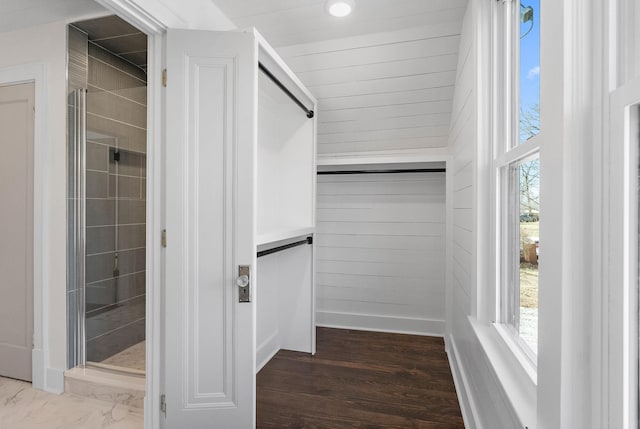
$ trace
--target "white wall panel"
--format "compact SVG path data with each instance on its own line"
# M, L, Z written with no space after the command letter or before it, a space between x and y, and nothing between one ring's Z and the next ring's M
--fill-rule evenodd
M398 118L423 114L438 114L443 113L448 114L451 110L451 100L429 100L422 102L404 102L392 103L388 101L385 103L381 100L377 102L371 101L366 101L362 107L354 108L342 108L334 109L320 108L319 115L319 128L322 129L327 123L349 121L373 119ZM403 97L407 96L406 91L398 91ZM320 104L326 101L328 99L321 99Z
M346 83L355 80L370 80L406 76L408 70L415 74L442 72L454 70L457 63L457 54L449 54L418 58L412 58L390 62L367 64L360 64L352 66L345 66L338 68L322 69L299 73L299 77L304 77L308 85L317 86L341 83Z
M337 248L343 247L346 248L355 248L398 249L416 249L420 250L425 249L442 249L444 252L444 242L437 237L401 236L386 236L348 235L334 235L322 234L317 237L317 242L319 246L323 245L328 247Z
M345 218L358 216L362 222L388 222L389 219L397 219L398 222L422 222L428 216L436 216L441 217L439 205L437 202L424 202L419 204L411 204L411 208L406 208L404 212L394 212L393 208L384 208L374 211L366 211L356 208L334 209L330 208L322 209L322 215L326 222L342 222ZM443 219L438 221L444 221Z
M445 274L445 173L413 173L409 174L383 174L319 176L318 185L317 226L317 263L316 267L318 324L329 326L442 335L444 326Z
M258 75L258 162L257 169L258 179L257 183L258 189L257 195L258 203L257 228L259 235L281 230L308 227L313 226L313 182L315 178L310 172L313 161L314 146L311 142L314 131L314 121L309 119L263 72Z
M448 129L449 114L445 113L436 113L434 114L419 114L398 118L385 118L381 119L371 118L367 118L358 120L327 123L323 125L323 135L383 130L395 127L402 128L441 127L446 126ZM446 135L446 133L440 135Z
M374 260L370 261L364 261L356 260L353 255L344 260L337 260L336 256L331 256L332 260L321 260L317 262L317 268L319 272L327 272L343 274L355 276L365 276L370 277L374 276L385 277L408 278L425 278L433 275L439 271L438 266L441 262L440 258L436 255L430 259L426 258L419 266L413 264L393 262L388 261L382 262ZM400 286L393 287L400 290Z
M329 222L319 221L317 229L318 233L331 234L338 234L361 235L398 236L433 237L442 236L444 229L441 224L422 222L417 222L405 223L389 221L383 222L351 221Z
M422 52L422 57L431 57L454 54L457 52L459 44L459 35L447 35L417 40L409 40L399 43L388 44L384 43L352 49L343 49L318 53L311 55L289 57L287 61L290 66L300 72L305 72L316 70L328 69L333 65L339 65L343 67L378 63L380 58L384 58L390 61L398 61L415 58L415 52Z
M475 226L474 213L473 209L462 208L458 209L454 209L454 227L458 227L473 231ZM471 248L465 248L465 250L472 251L473 247Z
M471 2L466 14L461 35L460 50L449 138L450 147L453 155L452 164L453 213L451 277L452 299L449 333L446 340L466 427L482 429L522 427L516 419L505 393L469 319L473 317L472 298L476 288L476 274L477 252L486 251L490 246L476 242L476 229L481 226L476 225L476 186L475 179L477 135L476 113L478 97L476 89L477 57L487 53L477 52L476 25L478 2Z
M474 238L473 236L473 232L460 226L455 226L453 234L453 238L455 242L459 244L463 249L468 249L473 248L473 242Z
M402 128L375 129L370 131L365 131L345 133L326 133L322 132L318 133L318 144L321 145L325 143L360 142L413 138L428 137L446 137L448 133L447 127L443 126L428 126L426 127Z
M399 105L409 105L421 103L433 103L440 102L439 104L435 104L435 108L447 108L441 112L434 111L426 112L417 112L415 111L409 112L415 114L426 114L449 113L451 109L451 100L453 96L454 85L440 87L420 89L415 89L403 91L397 91L378 94L367 94L354 96L350 95L343 95L338 97L328 98L321 100L319 105L324 121L329 121L331 117L327 114L332 111L390 106ZM367 119L371 118L370 114L366 114L362 119Z
M457 74L456 70L461 22L460 18L428 25L383 33L370 34L279 48L280 53L318 100L318 154L322 157L341 156L371 152L386 152L390 154L427 151L447 146L451 119L453 92Z
M458 289L457 290L463 291L468 297L470 293L469 289L471 282L470 272L468 272L469 268L464 266L458 261L454 259L452 266L453 266L453 272L452 276L455 285Z
M456 179L454 182L454 190L457 191L466 188L471 188L475 194L473 179L475 163L471 160L465 164L458 163L459 158L468 156L473 159L474 155L466 153L462 155L457 154L454 158L454 175ZM454 198L454 206L459 204L459 200ZM473 150L472 146L469 151ZM465 207L470 208L467 204Z
M473 190L474 192L473 186L467 186L454 191L454 197L456 204L454 205L454 209L467 208L472 208L474 204L474 200L475 196Z
M257 350L256 367L256 373L281 349L305 352L310 353L313 349L311 333L312 321L312 315L306 303L311 302L312 289L309 287L313 273L312 246L304 245L285 250L258 258L256 272L259 276L259 282L254 292L257 301L256 346Z
M433 73L413 74L413 73L401 76L394 76L370 80L354 81L349 82L318 86L309 86L309 88L316 97L321 99L348 95L351 96L369 94L391 93L399 91L407 91L416 89L435 88L454 85L455 79L455 72L451 71L442 71ZM381 59L386 61L386 57L381 56L379 60Z

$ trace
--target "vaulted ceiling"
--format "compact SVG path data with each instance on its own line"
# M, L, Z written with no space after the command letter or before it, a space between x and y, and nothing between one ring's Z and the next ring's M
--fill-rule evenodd
M255 26L277 50L319 101L318 116L318 155L344 155L394 151L416 152L446 147L448 143L452 103L457 74L460 36L467 0L357 0L353 13L345 18L336 18L325 13L325 0L214 0L220 9L239 27Z
M254 26L276 47L334 39L365 34L385 32L452 21L461 21L468 0L357 0L353 14L345 18L338 19L325 12L325 0L214 0L220 9L240 28Z

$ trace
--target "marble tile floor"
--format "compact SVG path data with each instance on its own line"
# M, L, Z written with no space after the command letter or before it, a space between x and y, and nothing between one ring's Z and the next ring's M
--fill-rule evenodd
M100 363L112 366L125 368L145 372L145 353L146 341L142 341L104 360Z
M138 408L131 408L124 405L75 396L67 393L57 395L31 388L31 383L0 377L0 429L143 429L143 410Z
M145 391L145 378L139 376L126 374L109 369L95 368L90 367L84 368L77 367L72 369L65 371L65 392L71 394L81 397L86 397L110 403L117 403L129 407L143 409L144 405Z

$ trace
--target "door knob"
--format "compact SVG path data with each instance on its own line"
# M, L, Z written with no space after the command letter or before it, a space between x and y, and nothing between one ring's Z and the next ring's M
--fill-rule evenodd
M248 275L242 275L237 278L237 283L238 287L244 288L244 287L248 286L249 282L249 278Z
M239 288L239 302L243 303L250 302L251 298L250 283L251 283L250 276L250 267L245 265L239 266L238 275L236 283Z

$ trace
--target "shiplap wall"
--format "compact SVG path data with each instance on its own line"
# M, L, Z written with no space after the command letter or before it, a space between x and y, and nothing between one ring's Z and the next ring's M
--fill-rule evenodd
M284 47L277 49L292 69L318 99L318 157L377 152L414 152L447 146L459 44L462 13L458 12L442 23L396 31Z
M472 309L472 293L477 287L475 269L477 251L486 251L488 245L476 244L476 228L483 227L476 224L476 186L475 182L477 156L476 147L479 143L476 120L478 100L476 85L478 69L477 64L479 55L476 34L480 2L472 0L464 19L459 56L450 135L450 145L452 152L453 184L453 208L454 212L452 246L453 263L451 268L452 306L448 320L452 325L448 327L447 346L466 425L470 429L509 428L521 427L509 405L509 401L469 320L474 313Z
M439 335L444 334L445 283L445 173L412 173L405 174L328 175L318 177L316 287L317 324L327 326Z

